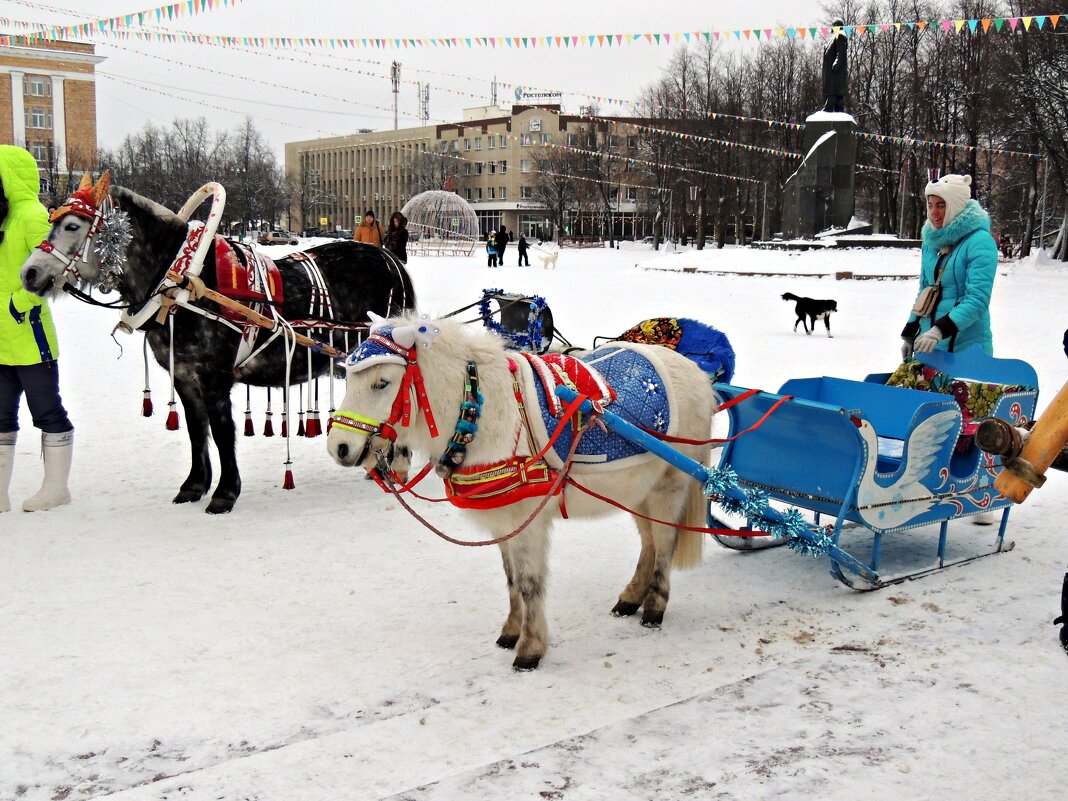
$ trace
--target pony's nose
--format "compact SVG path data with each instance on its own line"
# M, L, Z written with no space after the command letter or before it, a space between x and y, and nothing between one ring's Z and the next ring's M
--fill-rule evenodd
M37 275L37 271L34 267L29 267L25 269L25 280L31 284L36 282Z
M345 460L349 452L349 448L346 444L342 443L337 446L337 455L340 460Z

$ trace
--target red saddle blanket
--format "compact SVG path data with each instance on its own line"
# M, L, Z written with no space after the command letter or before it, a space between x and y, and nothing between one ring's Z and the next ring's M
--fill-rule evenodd
M598 371L586 363L568 355L554 353L539 356L523 351L522 356L529 362L534 372L544 387L549 410L554 417L558 417L562 414L565 404L555 394L555 386L564 385L596 402L601 402L606 405L612 402L616 396L614 391Z
M243 244L216 235L215 240L215 257L218 291L225 296L244 303L263 303L271 300L278 305L284 303L283 288L280 272L274 261L263 255L254 252ZM236 322L244 322L244 317L230 310L223 309L223 315ZM256 270L253 265L258 261L263 270Z

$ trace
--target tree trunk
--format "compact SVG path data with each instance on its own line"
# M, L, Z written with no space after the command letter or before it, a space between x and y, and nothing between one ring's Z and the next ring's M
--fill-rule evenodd
M1036 236L1037 213L1039 200L1038 167L1039 162L1032 158L1029 171L1023 229L1020 235L1021 257L1029 256L1032 246L1032 241Z
M1050 256L1055 260L1068 262L1068 208L1066 208L1056 240L1050 250Z
M706 235L705 227L706 223L705 204L705 198L703 189L699 197L695 237L697 250L704 250Z

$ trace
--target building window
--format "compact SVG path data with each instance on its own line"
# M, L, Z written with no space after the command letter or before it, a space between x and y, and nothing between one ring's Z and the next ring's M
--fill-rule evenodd
M465 191L466 195L466 199L469 201L472 200L472 190L468 187Z
M533 137L528 133L522 133L520 136L520 143L522 147L530 147L533 143Z
M477 162L476 165L476 175L482 175L483 173L483 166L484 168L483 162Z
M523 199L531 199L533 196L533 187L526 185L520 187L520 197Z
M621 137L614 134L609 136L609 143L611 147L619 147L621 144Z
M482 201L483 197L483 191L481 187L475 189L476 194L475 201Z
M40 142L32 142L29 149L39 165L44 165L47 158L47 148L46 143Z
M632 201L636 201L638 197L638 191L637 187L627 187L627 200Z
M489 174L495 174L496 172L497 163L492 161L487 162Z
M494 149L496 145L496 138L493 134L488 137L488 149Z
M471 139L469 138L465 138L464 141L464 150L466 151L470 151L471 149Z
M500 200L507 200L507 189L505 186L501 186L498 191L498 196Z
M52 129L52 114L42 109L31 109L25 113L25 123L27 128L48 129Z
M481 150L482 148L482 137L479 137L475 139L475 150Z
M532 168L532 163L531 159L521 159L520 163L521 173L529 173Z
M469 177L472 173L472 166L470 162L465 162L464 167L464 175Z
M499 162L499 173L503 174L507 173L507 167L508 163L506 159Z
M51 83L50 78L43 76L29 76L26 81L28 93L32 96L40 97L51 96Z
M630 149L636 149L638 145L638 136L627 136L627 147Z
M542 133L540 142L542 146L552 145L552 138L551 134L547 133Z
M496 200L496 191L494 187L488 187L488 199L492 200Z
M503 149L506 145L506 134L498 134L498 147Z
M568 146L574 147L578 145L579 140L577 135L573 133L567 133L566 138L566 142Z

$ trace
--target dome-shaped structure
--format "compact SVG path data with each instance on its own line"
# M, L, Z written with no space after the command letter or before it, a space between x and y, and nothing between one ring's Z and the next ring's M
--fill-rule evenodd
M431 190L414 196L403 206L402 213L408 218L409 241L407 252L418 255L472 255L478 241L478 220L473 208L467 201L454 192Z

